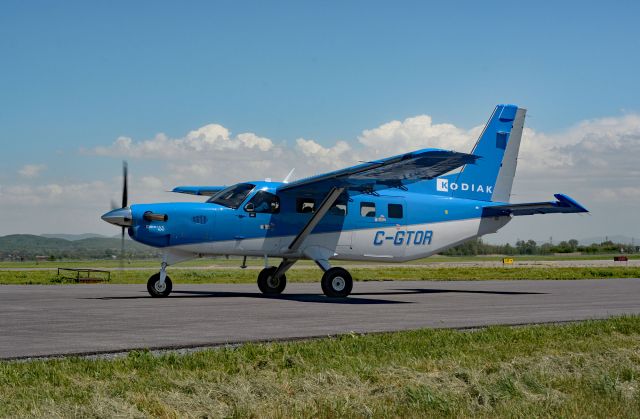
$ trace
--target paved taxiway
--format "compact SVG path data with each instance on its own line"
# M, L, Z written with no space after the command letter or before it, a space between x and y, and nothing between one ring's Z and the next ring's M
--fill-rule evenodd
M454 281L450 282L396 281L354 283L354 292L350 298L333 300L320 295L320 284L289 284L285 293L276 299L262 296L255 285L191 285L175 284L173 294L167 299L151 299L142 285L0 286L0 358L9 358L118 351L135 348L156 348L202 346L258 340L303 338L351 332L375 332L430 327L471 327L495 324L515 324L593 319L623 314L640 314L640 279L609 279L603 280L553 281Z

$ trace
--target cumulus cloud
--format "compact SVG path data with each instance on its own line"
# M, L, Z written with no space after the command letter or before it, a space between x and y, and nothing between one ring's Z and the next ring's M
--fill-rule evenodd
M109 146L98 147L93 150L96 155L115 156L124 156L140 158L157 158L164 159L191 158L194 154L214 158L220 151L231 151L254 150L262 152L268 151L273 147L273 143L270 139L251 133L241 133L233 137L228 129L218 124L209 124L187 133L184 137L172 139L162 133L156 135L153 139L136 142L132 138L124 136L118 138Z
M373 153L386 155L402 153L424 148L431 148L454 149L461 151L470 151L481 130L482 126L467 130L446 123L434 124L431 117L427 115L420 115L400 121L395 120L381 125L375 128L364 130L358 138L359 142Z
M334 146L325 147L313 140L309 140L302 138L296 139L296 150L308 159L312 159L316 164L319 163L329 169L334 169L341 165L352 164L354 161L348 162L346 161L354 156L350 154L352 150L348 143L344 141L337 141Z
M640 153L640 115L631 114L618 117L612 117L583 121L561 132L547 134L530 129L525 129L518 165L518 171L514 185L514 194L518 200L548 199L551 192L565 192L583 201L588 208L590 203L614 202L618 208L625 205L637 205L640 201L638 190L640 170L635 160Z
M570 169L574 171L587 171L593 175L607 174L609 176L615 173L619 176L632 175L637 176L640 172L632 156L637 156L640 151L640 115L631 114L618 117L612 117L583 121L562 132L550 134L541 133L530 129L525 129L521 151L520 166L525 170L536 173L544 174L551 170L555 172L565 172Z
M42 171L46 169L46 165L26 164L18 171L19 175L25 178L35 178L39 176Z

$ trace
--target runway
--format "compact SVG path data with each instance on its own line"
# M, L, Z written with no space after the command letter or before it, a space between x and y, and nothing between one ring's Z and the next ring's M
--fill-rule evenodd
M0 285L0 359L20 358L57 355L114 352L137 348L176 348L206 346L253 341L306 338L353 332L377 332L432 327L464 328L498 324L519 324L593 319L625 314L640 314L640 279L608 279L604 280L548 281L405 281L359 282L354 284L354 292L350 298L333 300L321 295L320 284L289 284L284 294L275 298L262 296L255 285L190 285L174 284L174 293L167 299L151 299L143 285L94 285L22 286Z

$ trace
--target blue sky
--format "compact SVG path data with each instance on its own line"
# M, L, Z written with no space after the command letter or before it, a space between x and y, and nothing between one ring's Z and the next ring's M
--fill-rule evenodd
M234 134L249 132L292 147L298 138L311 139L328 149L341 140L355 146L363 132L393 121L421 115L468 130L483 123L497 102L517 103L529 109L527 125L548 136L560 136L585 121L640 113L640 47L639 2L566 2L255 2L245 1L159 2L53 2L4 1L0 7L0 183L5 193L47 186L102 182L109 186L118 172L120 156L91 153L96 147L107 147L122 135L137 141L152 139L158 132L175 139L208 124L221 124ZM0 222L0 234L13 233L18 226L26 232L103 231L108 227L87 218L82 223L49 225L43 222L17 223ZM178 168L166 159L132 159L139 175L161 179L165 188ZM22 214L24 202L0 205L1 211ZM25 165L41 167L25 177ZM185 175L178 180L205 181Z

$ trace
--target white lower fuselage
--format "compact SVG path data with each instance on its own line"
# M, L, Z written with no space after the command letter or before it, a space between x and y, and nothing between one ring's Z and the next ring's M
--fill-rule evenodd
M305 246L296 254L291 254L287 248L295 236L286 236L230 240L173 246L166 250L173 250L201 256L226 255L313 258L313 254L309 254L309 250L324 252L330 259L343 260L402 262L427 257L474 238L496 232L510 221L511 217L477 218L411 225L380 225L369 228L335 232L311 234L305 242Z

